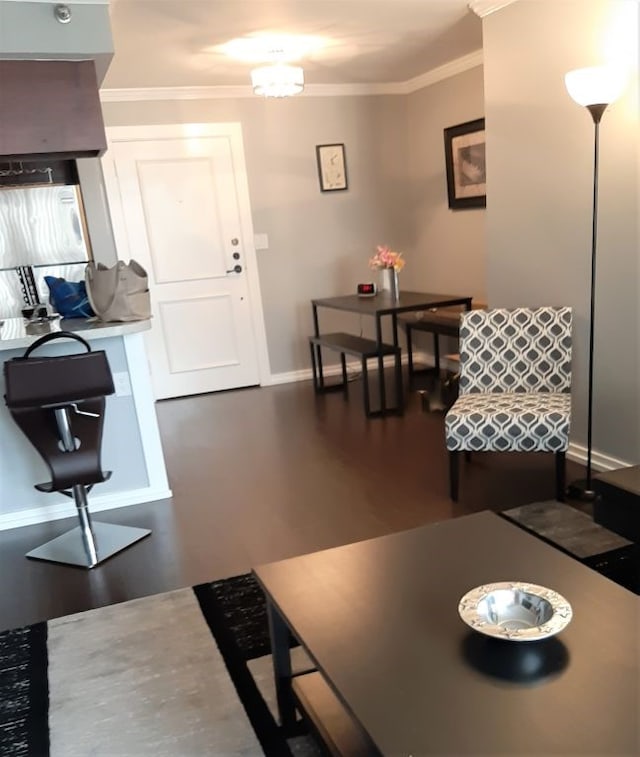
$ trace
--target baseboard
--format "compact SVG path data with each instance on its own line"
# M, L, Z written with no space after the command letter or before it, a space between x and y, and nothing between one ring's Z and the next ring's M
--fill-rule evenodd
M634 463L620 459L592 450L592 469L600 472L613 470L634 465ZM585 465L587 461L587 447L576 443L570 443L566 455L567 459Z
M72 517L76 516L76 505L71 499L67 502L61 502L49 505L43 505L25 510L0 514L0 531ZM154 489L150 487L146 487L124 492L90 496L90 510L92 514L103 511L171 498L172 494L171 489Z
M309 380L312 378L312 373L311 369L303 369L298 371L284 372L270 375L268 383L262 385L264 386L268 386L291 383ZM332 371L333 366L327 366L325 369L325 375L333 375L340 371Z
M312 369L302 369L302 370L272 374L267 385L275 385L310 380L312 379ZM433 356L428 353L419 351L414 351L413 356L415 363L422 365L433 365ZM341 367L339 363L323 365L323 373L325 377L329 377L336 376L341 374ZM441 358L441 368L447 370L458 371L458 364L454 361L450 361L445 358ZM361 365L360 361L354 360L347 360L347 371L354 372L360 373L361 369ZM385 368L393 367L394 361L393 356L387 356L384 360L384 364ZM407 355L403 355L401 359L402 364L406 365L408 361Z

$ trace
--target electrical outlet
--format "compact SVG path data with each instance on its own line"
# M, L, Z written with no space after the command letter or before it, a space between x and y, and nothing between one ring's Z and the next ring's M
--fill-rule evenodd
M131 396L132 392L129 376L127 372L113 373L113 378L116 396Z

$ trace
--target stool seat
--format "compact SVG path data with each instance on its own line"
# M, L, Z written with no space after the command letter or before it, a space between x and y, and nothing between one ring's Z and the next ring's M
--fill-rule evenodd
M102 470L101 461L102 436L106 402L104 397L115 392L112 376L105 352L93 352L86 341L74 333L61 331L46 335L32 344L22 357L4 362L4 371L7 391L5 401L15 422L35 448L51 472L51 481L34 485L37 490L44 493L59 492L74 499L80 524L77 528L27 553L26 557L91 568L149 534L151 530L100 523L92 523L86 495L94 485L107 481L113 474ZM72 339L81 343L86 351L79 354L35 358L31 356L36 348L55 339Z
M68 490L57 488L53 482L45 482L47 483L35 484L34 488L44 493L48 493L59 492L68 496L73 496ZM110 479L112 475L112 471L104 471L100 480L90 483L85 486L89 492L95 483L103 483Z

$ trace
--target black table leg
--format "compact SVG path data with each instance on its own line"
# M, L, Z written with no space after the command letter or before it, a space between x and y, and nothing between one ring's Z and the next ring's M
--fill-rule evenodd
M324 389L324 383L323 368L321 348L317 345L316 357L317 359L317 367L319 379L318 385L320 389ZM318 305L312 304L312 308L314 329L314 334L317 338L320 336L317 306Z
M438 333L433 333L434 341L434 363L436 374L436 378L439 379L440 375L440 360L439 341L439 337Z
M409 387L411 389L413 384L414 372L413 355L412 332L412 327L410 322L408 322L406 328L406 337L407 349L408 365Z
M295 725L296 721L296 708L291 685L292 673L290 650L290 636L288 628L271 601L267 600L266 604L269 626L273 666L278 708L281 725L285 728Z
M397 414L402 415L404 410L403 383L401 367L401 362L398 331L398 322L397 313L393 312L392 315L392 325L394 345L397 351L395 361L395 370Z
M363 356L362 361L362 377L363 393L364 409L366 417L371 417L372 415L370 407L369 382L367 363L367 358Z
M340 355L341 359L341 364L342 378L345 400L348 395L348 378L346 362L346 355L343 351Z
M397 413L400 416L404 414L403 380L401 360L401 353L399 349L395 356L395 371L396 391Z
M384 371L384 358L381 351L378 356L379 389L380 397L380 414L383 415L386 413L386 391ZM378 345L382 345L382 330L381 317L376 314L376 338Z
M319 391L319 383L317 373L315 353L315 345L310 342L310 349L312 368L313 386L316 393Z

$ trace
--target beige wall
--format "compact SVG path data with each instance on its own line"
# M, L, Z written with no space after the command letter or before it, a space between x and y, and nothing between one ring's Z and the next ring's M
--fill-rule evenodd
M480 67L438 83L409 96L335 97L303 97L280 101L254 99L117 103L102 104L106 126L200 122L239 121L242 125L255 233L267 233L270 249L257 252L272 374L309 369L307 337L312 332L310 298L355 292L355 283L378 279L366 266L377 244L387 244L406 253L407 263L400 282L404 289L469 293L484 299L484 210L450 211L447 206L443 140L443 128L482 115L482 76ZM332 142L345 142L349 187L347 192L320 193L314 146ZM344 328L371 335L373 324L351 316L323 312L322 329L329 330Z
M406 97L301 97L278 101L259 99L117 103L105 103L103 107L106 126L235 121L242 123L246 161L255 233L267 233L270 249L257 252L271 369L276 374L309 368L307 336L312 333L310 298L354 292L356 283L370 278L367 261L377 243L395 241L399 229L403 234L409 223L405 193L406 140L402 139L406 115ZM319 192L315 145L335 142L345 143L349 188L347 192Z
M448 206L444 153L444 129L468 121L484 117L483 70L480 66L425 88L408 96L408 182L410 190L411 237L410 254L412 281L419 290L470 294L486 302L485 210L481 208L451 210Z
M611 52L622 53L629 42L636 47L629 56L636 71L625 96L605 113L601 127L600 202L596 309L593 450L621 461L640 462L640 366L638 195L638 5L634 2L606 2L602 0L556 0L552 2L521 0L483 20L488 177L489 185L487 215L488 293L492 306L564 304L574 307L573 391L574 395L572 441L586 444L586 426L593 141L594 129L590 114L571 100L564 87L564 74L571 69L604 63Z

